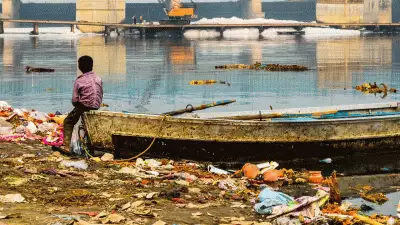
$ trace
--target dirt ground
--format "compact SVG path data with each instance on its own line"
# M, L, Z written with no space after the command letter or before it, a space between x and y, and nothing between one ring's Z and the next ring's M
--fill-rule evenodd
M205 169L186 162L175 162L174 167L170 172L186 172L197 177L197 180L187 176L183 179L172 178L166 172L164 176L148 178L118 172L121 168L133 166L135 163L98 162L91 160L85 160L88 165L88 169L79 169L61 166L61 160L82 160L66 157L39 143L30 143L20 144L0 142L0 195L15 194L20 194L25 198L25 202L17 203L0 203L0 225L47 224L73 224L79 219L86 221L103 211L106 216L113 213L123 216L124 220L114 223L125 224L152 224L158 221L162 221L168 224L230 224L234 221L249 221L264 222L266 218L254 212L253 206L259 192L260 181L247 184L246 189L234 190L228 189L223 191L216 181L227 179L226 175L216 175L208 173ZM299 195L309 192L309 188L302 186L301 190L295 186L291 186L292 194ZM74 224L90 224L83 222Z
M133 194L169 191L175 188L186 187L175 184L175 180L162 179L142 179L141 181L130 175L115 173L122 167L111 163L99 162L87 160L88 166L87 170L66 168L60 168L60 158L69 158L53 152L50 147L32 143L27 144L2 143L0 146L0 195L13 194L19 193L26 199L26 203L0 203L0 215L20 214L20 218L15 218L0 220L0 224L54 224L58 222L65 224L72 220L72 216L76 216L85 220L90 217L77 213L84 212L117 212L128 220L138 224L151 224L159 220L163 221L169 224L212 224L228 222L236 219L223 217L235 217L247 220L262 220L262 216L258 216L253 212L249 198L257 196L229 195L221 196L221 191L216 185L191 184L184 190L174 196L154 197L150 199L140 199ZM128 212L120 209L125 203L138 201L143 200L145 207L136 211ZM186 189L195 187L200 189L200 193L192 193ZM58 171L63 171L67 176L51 173L54 169ZM18 179L24 179L23 184L9 184ZM203 213L198 216L191 215L198 212ZM210 179L215 179L220 176L211 176ZM177 195L181 195L176 199L170 200ZM17 157L22 157L22 161L18 161ZM192 203L191 207L187 208L188 203ZM151 212L145 211L150 208Z

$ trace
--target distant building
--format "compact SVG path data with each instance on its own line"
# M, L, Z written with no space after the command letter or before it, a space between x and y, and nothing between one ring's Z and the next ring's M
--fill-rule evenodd
M392 23L392 0L316 0L316 18L317 22L322 23Z
M95 22L112 23L122 23L125 19L125 11L126 5L125 0L76 0L76 20L79 21ZM77 26L79 30L84 33L92 32L96 33L104 31L104 27L100 26L92 26L85 25L81 26Z

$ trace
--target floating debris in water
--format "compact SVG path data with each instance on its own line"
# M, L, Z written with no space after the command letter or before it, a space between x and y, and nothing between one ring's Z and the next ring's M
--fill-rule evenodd
M372 93L373 94L380 93L378 94L382 93L385 94L381 97L384 98L386 97L388 92L393 93L397 93L397 89L393 88L391 88L389 89L386 84L382 83L378 86L375 81L374 84L369 83L365 83L359 86L355 86L354 90L358 90L366 94Z
M305 71L309 70L307 67L299 65L290 65L270 64L261 64L260 62L256 62L256 63L251 65L241 64L230 64L218 66L215 66L215 69L236 69L247 70L245 69L253 70L257 70L276 71Z
M212 84L218 83L223 84L227 84L228 86L232 85L230 83L225 81L209 80L192 80L189 84L193 85L197 85Z
M55 72L55 70L54 69L44 68L35 68L30 66L26 66L25 68L27 73L36 72Z

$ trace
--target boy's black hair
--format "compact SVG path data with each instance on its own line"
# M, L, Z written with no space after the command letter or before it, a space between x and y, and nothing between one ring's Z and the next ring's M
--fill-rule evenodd
M85 56L80 57L78 61L78 66L82 73L86 73L92 71L93 69L93 59L89 56L85 55Z

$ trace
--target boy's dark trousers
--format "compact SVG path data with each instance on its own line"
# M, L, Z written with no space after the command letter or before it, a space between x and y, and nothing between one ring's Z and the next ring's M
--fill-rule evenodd
M68 115L65 119L64 122L64 146L66 150L69 150L71 140L74 126L78 122L80 118L84 113L89 111L92 110L98 110L96 109L87 107L80 103L76 103L75 107Z

